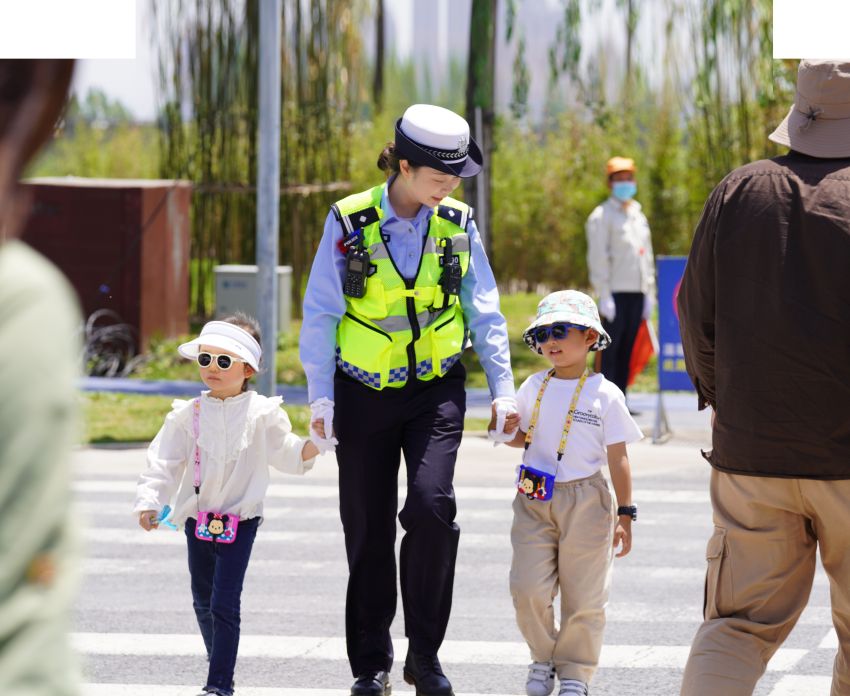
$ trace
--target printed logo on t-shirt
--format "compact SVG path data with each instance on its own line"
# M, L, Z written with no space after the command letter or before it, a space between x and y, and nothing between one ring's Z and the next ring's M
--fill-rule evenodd
M573 418L574 422L581 423L598 427L601 427L601 419L598 414L591 410L583 411L576 409Z

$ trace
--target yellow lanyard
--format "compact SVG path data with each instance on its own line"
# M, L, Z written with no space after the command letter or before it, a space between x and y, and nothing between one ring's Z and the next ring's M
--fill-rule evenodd
M563 429L557 456L558 462L562 459L579 397L583 387L589 375L589 371L585 369L578 382L572 398ZM545 391L549 381L555 373L554 368L548 372L541 385L536 401L527 433L525 439L525 449L528 449L532 441L534 431L536 427L539 414L540 405Z

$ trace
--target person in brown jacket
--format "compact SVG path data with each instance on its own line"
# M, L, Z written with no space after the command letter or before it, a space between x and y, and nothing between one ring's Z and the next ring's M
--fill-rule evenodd
M831 696L850 695L850 345L850 62L803 60L799 67L795 104L770 139L791 148L787 155L748 164L731 172L710 195L695 233L678 299L685 360L702 408L713 408L713 450L705 455L712 466L710 487L715 530L708 544L704 620L694 639L681 687L683 696L750 696L770 659L788 635L806 605L813 582L818 549L830 583L833 619L838 638Z

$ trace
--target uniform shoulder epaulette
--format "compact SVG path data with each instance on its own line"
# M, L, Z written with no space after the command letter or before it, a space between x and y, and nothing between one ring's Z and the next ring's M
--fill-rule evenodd
M380 217L377 208L373 206L351 213L347 215L342 214L337 205L333 204L331 208L336 218L341 224L346 234L349 235L374 223L379 221Z
M473 209L467 205L465 209L463 209L443 204L439 204L437 211L438 216L451 222L465 230L468 222L473 216Z

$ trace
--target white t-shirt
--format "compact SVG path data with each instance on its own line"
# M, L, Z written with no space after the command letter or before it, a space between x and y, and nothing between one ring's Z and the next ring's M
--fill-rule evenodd
M548 472L556 471L556 481L569 481L592 476L607 463L607 446L621 442L630 443L643 439L643 434L629 413L624 396L619 388L600 374L592 374L587 378L578 401L562 459L558 463L557 454L567 414L579 379L551 378L545 390L531 444L524 454L524 464ZM532 374L517 391L517 399L522 431L527 432L539 390L548 370Z

